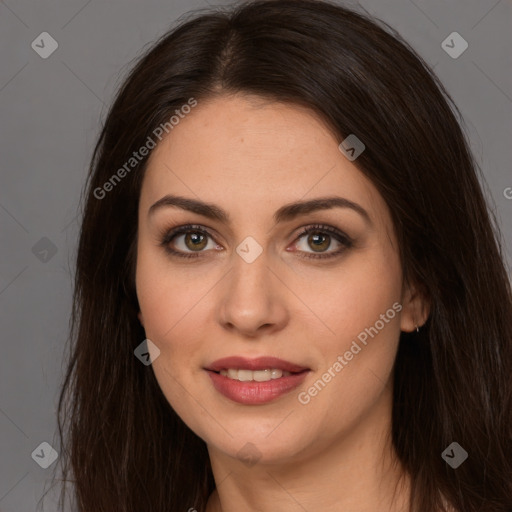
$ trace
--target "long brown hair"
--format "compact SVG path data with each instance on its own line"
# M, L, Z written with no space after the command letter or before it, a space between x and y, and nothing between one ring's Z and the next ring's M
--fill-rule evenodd
M77 256L69 357L57 411L63 481L71 482L78 512L179 512L193 508L202 512L215 485L205 443L184 424L166 400L151 369L134 357L134 350L146 337L138 320L135 278L138 203L147 156L109 187L104 186L161 125L192 98L199 102L215 95L242 92L310 108L325 120L340 141L353 132L367 147L354 164L375 184L390 209L397 233L404 277L422 288L432 304L429 319L419 333L402 333L395 365L392 440L398 456L412 479L411 512L444 511L447 504L460 512L509 512L512 508L512 295L496 220L488 208L479 180L484 180L469 148L461 114L436 76L418 54L387 23L329 2L309 0L263 0L194 14L181 20L140 58L118 92L95 147L83 198L84 206ZM454 440L469 453L467 460L454 470L440 455Z

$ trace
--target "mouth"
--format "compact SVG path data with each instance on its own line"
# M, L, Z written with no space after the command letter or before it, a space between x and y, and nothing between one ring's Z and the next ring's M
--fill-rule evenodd
M210 376L212 383L217 391L232 401L248 405L264 404L292 391L302 383L312 369L274 357L262 357L254 359L250 359L238 356L219 359L204 369Z

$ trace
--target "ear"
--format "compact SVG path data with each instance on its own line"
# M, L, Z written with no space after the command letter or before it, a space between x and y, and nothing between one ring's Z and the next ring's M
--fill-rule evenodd
M401 331L407 332L411 332L422 326L427 320L430 313L431 306L430 301L427 297L425 292L421 290L418 286L404 282L404 286L402 294L402 304L403 308L401 314Z
M142 326L144 327L143 317L141 312L139 311L137 314L137 316Z

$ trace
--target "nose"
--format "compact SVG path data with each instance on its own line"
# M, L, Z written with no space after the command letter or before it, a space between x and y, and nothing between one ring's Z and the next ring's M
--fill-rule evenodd
M289 310L286 303L287 298L286 287L283 282L270 267L264 251L256 260L250 263L235 255L233 266L224 279L224 286L220 289L221 296L219 301L218 320L224 329L247 338L255 339L265 334L274 333L284 328L289 321ZM288 290L288 300L290 294Z

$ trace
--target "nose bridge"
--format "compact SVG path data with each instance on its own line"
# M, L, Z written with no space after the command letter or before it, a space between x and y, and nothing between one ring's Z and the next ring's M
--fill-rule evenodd
M276 288L276 284L280 282L274 277L271 268L270 255L253 237L247 237L238 245L234 254L231 271L226 275L227 284L223 290L219 321L225 325L247 333L256 331L260 326L282 326L286 316L286 309L282 295Z
M269 254L262 246L253 239L242 241L236 248L236 254L233 254L233 263L232 270L228 276L231 297L236 296L240 300L250 299L260 302L268 300L267 295L271 293L271 284L269 280L270 269Z

